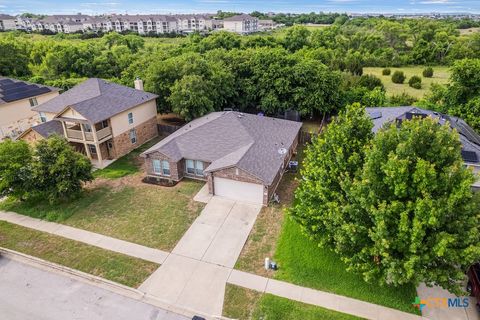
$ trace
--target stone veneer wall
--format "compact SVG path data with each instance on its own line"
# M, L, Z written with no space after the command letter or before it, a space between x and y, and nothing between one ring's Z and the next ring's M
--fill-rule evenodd
M124 155L143 144L154 137L158 136L157 120L155 116L149 120L135 127L136 132L137 136L137 142L134 144L131 143L130 138L130 129L121 134L117 136L112 138L113 148L111 156L114 158L119 158Z

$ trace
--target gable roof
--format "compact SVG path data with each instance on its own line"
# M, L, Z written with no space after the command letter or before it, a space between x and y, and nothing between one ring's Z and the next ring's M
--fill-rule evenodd
M182 158L200 160L211 163L204 172L211 172L230 167L237 167L257 177L267 185L271 184L284 162L286 154L278 152L283 148L287 150L291 147L300 130L302 123L267 117L229 111L227 112L214 112L189 123L143 153L143 157L154 152L160 152L174 161L178 161Z
M401 107L380 107L366 108L367 113L371 116L374 126L372 130L375 133L379 131L385 124L398 120L408 119L407 114L423 114L438 119L440 124L448 124L452 129L456 129L459 134L462 147L462 151L472 152L476 154L477 159L480 159L480 136L463 120L457 117L446 115L433 111L411 106L405 106ZM464 161L468 163L477 163L479 162L468 161L470 160L464 157Z
M34 126L24 131L21 135L17 137L17 140L20 139L24 136L30 131L34 131L44 138L48 138L50 136L54 134L63 135L63 130L62 125L59 121L51 120Z
M52 87L28 82L11 78L3 77L0 76L0 105L20 100L38 96L47 93L61 90L58 88Z
M69 107L77 112L90 122L95 123L102 121L138 105L157 98L156 94L150 93L125 86L108 82L104 80L96 78L90 78L56 97L34 108L34 111L54 113L58 114Z

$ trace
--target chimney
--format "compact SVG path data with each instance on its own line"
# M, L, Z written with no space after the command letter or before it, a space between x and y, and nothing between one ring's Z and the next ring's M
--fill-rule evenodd
M135 81L134 80L134 85L135 89L139 90L144 91L143 82L140 78L137 77Z

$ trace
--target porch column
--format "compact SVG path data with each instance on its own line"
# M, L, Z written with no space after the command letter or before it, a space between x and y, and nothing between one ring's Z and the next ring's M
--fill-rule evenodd
M68 138L66 126L64 121L60 121L62 125L63 130L65 138Z
M84 145L86 152L87 156L91 161L92 159L92 157L87 143L84 143Z
M86 141L86 137L83 125L83 123L79 123L81 129L83 140Z
M96 128L94 123L92 126L91 124L92 132L92 133L96 149L97 153L97 158L99 162L99 166L102 167L103 165L103 159L98 141L97 133Z
M97 152L97 157L99 162L99 166L102 167L103 165L103 158L102 156L100 147L98 143L95 143L95 147Z

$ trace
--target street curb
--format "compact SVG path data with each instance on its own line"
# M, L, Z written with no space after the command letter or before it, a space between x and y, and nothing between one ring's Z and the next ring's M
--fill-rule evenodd
M196 315L204 317L207 319L216 320L228 320L228 318L203 314L186 308L180 308L172 305L156 297L149 295L142 291L90 274L64 266L6 248L0 247L0 260L2 256L15 261L29 265L42 270L51 272L65 276L71 279L79 281L117 294L126 297L175 313L189 317Z

